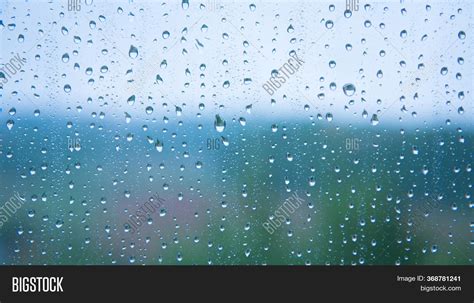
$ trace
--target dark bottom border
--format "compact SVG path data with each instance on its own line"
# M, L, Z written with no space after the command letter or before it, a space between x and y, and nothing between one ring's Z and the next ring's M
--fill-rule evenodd
M189 299L198 300L216 299L223 301L241 299L252 301L257 300L269 301L273 299L294 301L309 300L318 302L395 302L404 300L408 302L474 302L474 266L364 266L360 267L322 266L300 267L278 266L259 267L249 266L210 267L204 266L51 266L0 266L0 303L41 301L54 302L78 301L93 302L105 300L109 302L138 302L147 300L160 301L164 299ZM63 277L62 283L63 293L12 293L12 277ZM439 291L444 287L457 287L461 287L461 291ZM439 289L428 292L421 290L421 286L433 286ZM399 277L415 277L415 281L409 282L410 278L406 278L401 282ZM427 278L437 276L440 281L427 281L436 278ZM424 281L418 281L422 275Z

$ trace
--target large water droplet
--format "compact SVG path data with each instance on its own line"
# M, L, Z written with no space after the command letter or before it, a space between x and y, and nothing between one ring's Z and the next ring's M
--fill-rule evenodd
M135 46L131 45L129 51L129 56L130 58L135 59L138 55L138 50Z
M6 123L7 128L10 130L12 129L14 125L14 121L12 120L8 120Z
M162 152L163 150L163 143L158 140L157 139L155 146L155 147L158 152Z
M134 95L130 96L127 100L127 103L130 105L134 105L136 97L134 96L136 95Z
M215 120L214 125L215 129L219 132L223 132L224 131L226 126L226 122L217 114L215 117Z
M327 20L325 24L325 27L328 29L332 29L334 25L333 21L331 20Z
M343 91L346 96L353 96L355 94L356 90L355 86L352 84L348 83L343 86Z
M132 116L126 112L124 113L125 115L125 120L127 124L131 122Z
M184 10L187 10L189 7L189 0L182 0L182 5L181 5Z
M376 125L379 123L378 116L375 114L373 114L371 119L370 121L371 125L375 126Z
M333 115L331 113L327 113L326 115L326 119L329 123L330 122L333 120Z

